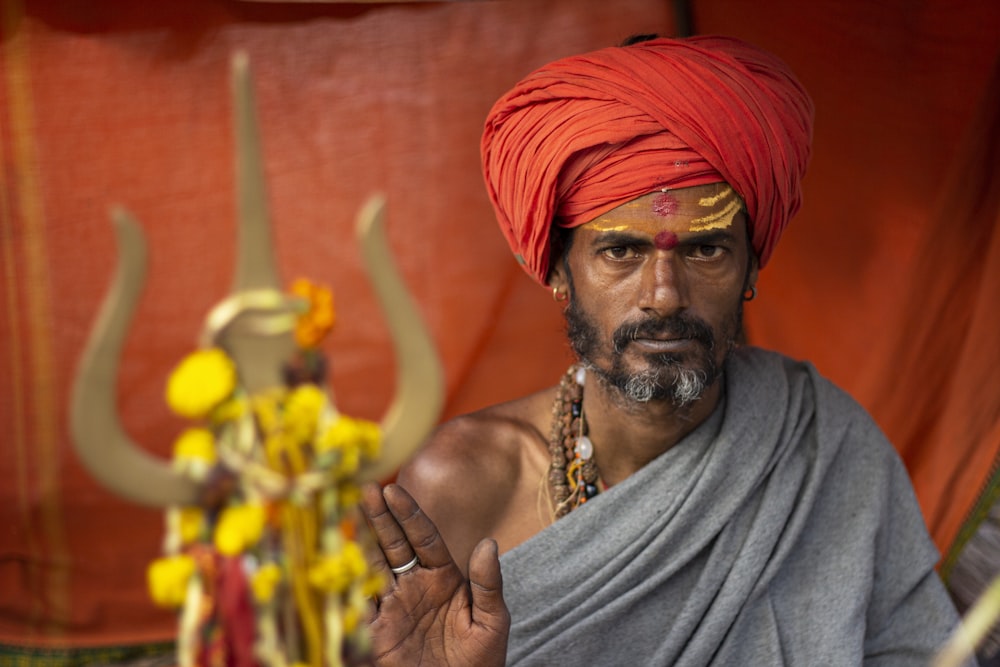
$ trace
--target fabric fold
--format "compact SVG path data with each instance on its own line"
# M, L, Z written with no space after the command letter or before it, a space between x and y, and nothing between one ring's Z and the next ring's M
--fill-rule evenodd
M926 633L893 640L928 657L944 638L939 629L953 626L955 614L932 568L938 557L928 537L899 458L871 420L853 400L818 375L811 366L748 347L734 352L726 366L726 399L714 415L680 443L647 466L503 556L505 591L513 621L508 661L511 665L612 664L626 654L631 664L658 665L761 664L859 664L864 656L867 628L883 626L897 610L890 605L870 605L871 598L906 600L932 612ZM875 578L872 563L906 574L901 582ZM814 576L832 580L829 599L815 600ZM846 507L857 508L852 516L841 514ZM909 600L910 589L923 591Z
M813 106L810 98L786 65L774 56L734 38L699 36L686 39L656 39L623 47L613 47L556 61L528 75L494 105L487 118L481 144L482 164L487 190L506 239L528 273L543 285L548 280L550 226L577 227L623 203L655 190L727 182L735 189L747 207L752 244L761 266L766 264L784 228L801 204L801 181L809 158L812 135Z

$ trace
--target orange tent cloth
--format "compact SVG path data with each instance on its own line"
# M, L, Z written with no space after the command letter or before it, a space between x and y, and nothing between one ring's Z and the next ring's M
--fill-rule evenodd
M478 147L484 119L494 101L527 72L558 57L614 44L634 32L674 33L669 3L651 0L551 0L370 5L175 1L161 3L0 0L0 448L0 663L13 663L11 646L66 664L65 647L102 647L170 639L174 615L152 607L145 590L145 567L159 553L163 515L113 498L82 469L69 443L66 405L75 366L117 258L107 207L120 202L134 211L150 239L150 271L120 372L119 409L131 437L164 458L183 425L170 415L162 397L167 373L195 344L203 315L229 290L234 228L231 122L227 86L229 54L237 47L248 51L254 71L277 254L285 280L302 275L334 286L339 319L326 345L339 407L348 414L378 419L392 394L393 362L389 338L361 269L351 230L355 213L370 192L387 192L389 241L445 361L449 416L553 384L568 363L559 306L518 268L496 226L480 173ZM693 5L698 32L732 34L776 53L791 66L817 103L815 144L802 207L758 282L760 297L746 309L750 340L814 362L868 407L903 453L938 545L947 550L1000 448L1000 380L997 376L998 228L995 169L996 118L963 145L1000 49L1000 4L976 2L816 3L701 0Z

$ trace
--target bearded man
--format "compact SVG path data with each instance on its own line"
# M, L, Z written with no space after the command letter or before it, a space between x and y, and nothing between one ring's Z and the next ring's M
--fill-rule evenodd
M698 37L684 40L646 39L551 63L528 76L497 102L488 118L482 144L484 177L502 230L524 269L566 306L569 340L580 361L548 390L453 420L441 426L394 486L365 488L363 504L381 548L371 558L391 582L370 622L379 665L924 665L958 621L934 568L937 558L900 459L864 410L805 363L741 344L742 311L783 230L797 209L811 141L813 104L787 67L773 56L732 38Z

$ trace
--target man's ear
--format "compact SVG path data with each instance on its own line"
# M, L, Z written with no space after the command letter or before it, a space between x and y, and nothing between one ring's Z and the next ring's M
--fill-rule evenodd
M750 263L751 261L750 269L748 273L748 277L747 286L750 287L755 286L758 279L759 269L759 263L755 252L751 250L750 255Z
M568 294L568 281L565 272L565 268L561 259L555 262L549 272L547 285L553 290L554 299L557 293Z

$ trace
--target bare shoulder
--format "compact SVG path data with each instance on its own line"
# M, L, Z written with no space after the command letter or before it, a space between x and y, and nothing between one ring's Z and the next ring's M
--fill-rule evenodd
M418 454L400 472L398 480L413 496L439 529L459 566L464 569L473 548L483 538L494 537L502 553L525 540L547 524L548 510L538 512L540 482L544 481L548 463L547 443L554 392L553 388L532 395L455 418L438 427Z

